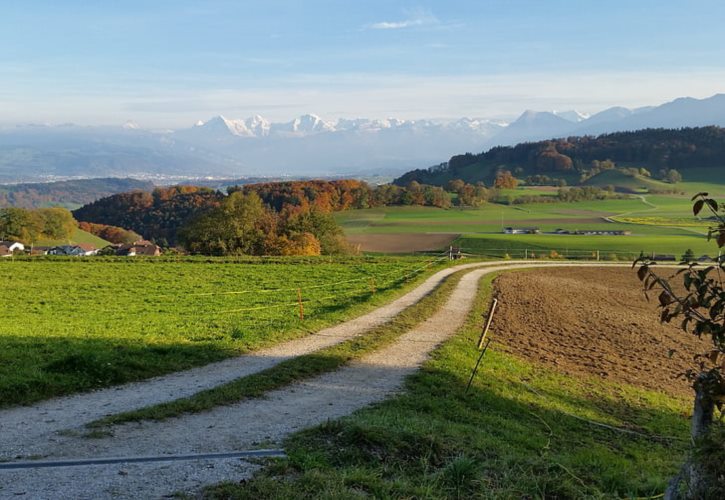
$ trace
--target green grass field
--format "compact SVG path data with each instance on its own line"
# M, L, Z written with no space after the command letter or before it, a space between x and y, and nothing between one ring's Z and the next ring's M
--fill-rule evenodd
M601 257L619 254L619 258L627 259L642 252L648 253L673 254L679 258L687 249L692 249L696 255L717 254L715 245L705 237L709 221L693 217L691 195L702 190L725 199L725 185L685 182L677 185L686 195L634 195L627 199L598 200L569 203L564 202L509 205L490 203L478 209L443 209L413 206L401 207L387 207L341 212L335 216L347 233L352 235L399 234L403 241L409 233L444 233L462 235L455 243L467 252L494 257L523 257L527 249L539 254L554 250L563 255L577 256L596 255L597 249ZM551 234L558 230L622 230L632 232L629 236L595 235L591 236ZM507 226L540 228L542 235L504 235L502 229ZM529 194L543 195L548 192L539 188L523 188L506 192L511 196Z
M421 258L387 258L229 259L178 259L28 258L0 261L0 279L13 291L3 296L3 320L0 329L0 406L27 402L59 395L136 380L222 359L286 339L303 336L322 327L340 321L386 301L434 267ZM305 319L300 321L297 288L301 289Z
M670 190L677 187L667 183L640 175L628 175L619 170L614 169L603 171L584 182L584 185L605 188L612 185L617 191L625 191L637 193L646 193L651 190Z
M487 277L466 325L458 335L438 350L423 369L408 379L406 393L342 419L293 435L284 445L289 458L277 461L243 484L222 484L206 491L209 498L550 498L658 498L684 458L688 445L690 401L590 376L571 377L498 350L494 343L468 393L465 388L478 355L476 344L481 329L479 312L486 309L489 298L491 277Z
M34 244L40 246L57 246L71 244L88 243L93 245L99 249L103 248L109 244L109 242L85 231L76 228L70 239L71 240L40 240Z

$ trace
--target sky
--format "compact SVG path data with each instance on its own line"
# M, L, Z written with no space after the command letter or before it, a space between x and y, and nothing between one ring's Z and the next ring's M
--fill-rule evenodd
M725 91L725 37L722 33L725 5L721 0L570 0L454 0L414 2L389 0L266 0L262 1L110 0L2 0L0 7L0 124L36 123L121 124L129 120L149 128L182 128L220 113L234 119L260 114L274 121L286 121L307 112L332 120L340 117L456 119L462 116L511 119L525 110L578 110L591 113L616 105L634 107L659 104L681 96L704 97Z

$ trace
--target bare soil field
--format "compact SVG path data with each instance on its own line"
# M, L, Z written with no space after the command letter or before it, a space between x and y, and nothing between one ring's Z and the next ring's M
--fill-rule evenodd
M389 234L360 234L348 235L347 239L349 243L355 246L359 245L362 251L372 252L395 253L407 253L421 251L436 251L446 249L460 234L453 234L396 233Z
M676 395L688 395L692 393L688 382L679 376L694 365L693 356L704 351L708 344L681 330L674 324L661 324L655 296L652 302L647 301L634 271L621 268L556 268L503 274L496 281L496 296L500 303L492 327L493 337L507 352L549 365L569 374L590 374Z

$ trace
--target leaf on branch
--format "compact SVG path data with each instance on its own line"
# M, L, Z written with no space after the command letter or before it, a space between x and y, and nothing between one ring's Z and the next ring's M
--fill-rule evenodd
M701 197L706 197L710 194L706 192L701 192L696 194L691 198L691 201L693 201L698 198Z
M672 303L673 299L671 295L665 290L660 294L658 298L661 306L664 307Z
M643 281L647 275L649 270L647 265L643 265L638 269L637 274L640 281Z
M663 323L668 322L669 315L669 311L666 309L664 309L661 314L660 320L662 324Z
M702 209L704 204L704 200L700 199L695 202L693 206L693 213L696 217Z
M706 202L712 210L713 212L717 212L718 208L718 204L715 200L711 199L706 199Z
M725 244L725 230L720 230L718 235L717 240L718 247L723 247Z

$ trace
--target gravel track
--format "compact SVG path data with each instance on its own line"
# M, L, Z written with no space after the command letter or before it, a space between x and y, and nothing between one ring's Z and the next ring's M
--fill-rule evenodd
M307 338L279 345L249 356L212 365L208 377L199 369L124 387L50 401L28 408L18 408L0 412L0 449L13 455L67 458L113 456L134 456L243 450L279 442L292 432L345 415L400 391L405 378L422 364L433 349L461 327L472 306L480 278L485 274L511 268L594 265L589 263L512 263L477 263L458 266L438 272L413 291L393 302L370 313ZM459 270L484 266L464 275L446 303L430 318L400 337L395 343L333 372L268 393L264 399L251 400L161 422L133 423L115 427L113 436L100 439L81 438L58 432L108 414L181 397L250 373L233 362L254 364L256 358L267 360L262 369L282 360L337 343L384 323L431 291L447 276ZM75 467L71 468L0 471L0 498L11 497L24 490L28 498L152 498L179 491L194 492L204 485L226 480L241 480L253 472L254 466L239 460L216 461ZM236 369L234 375L224 377L217 366L227 363ZM121 403L114 400L114 394L120 394Z
M361 316L305 337L282 343L241 356L215 363L142 381L76 395L51 399L32 405L0 410L0 460L28 454L24 451L28 443L51 437L59 431L67 430L106 416L149 406L182 398L267 369L283 361L337 344L366 332L388 322L405 309L415 304L437 287L446 278L458 270L484 265L482 262L448 268L435 273L416 288L388 304Z

